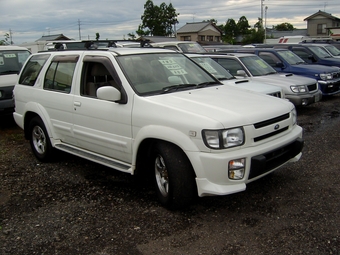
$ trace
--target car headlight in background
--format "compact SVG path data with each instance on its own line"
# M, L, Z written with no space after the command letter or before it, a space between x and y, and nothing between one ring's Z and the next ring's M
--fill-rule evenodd
M243 145L245 140L244 136L244 132L243 128L239 127L236 128L220 130L203 130L202 133L203 139L205 144L208 148L215 149L224 149L237 146Z
M302 85L292 85L294 86L290 86L291 90L295 93L302 93L307 92L306 86Z
M320 78L323 80L329 80L333 79L333 73L322 73L324 74L320 74Z

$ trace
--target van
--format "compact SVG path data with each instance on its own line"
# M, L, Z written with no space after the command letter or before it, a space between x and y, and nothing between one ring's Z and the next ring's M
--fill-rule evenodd
M14 102L12 97L12 93L14 86L17 81L19 73L23 65L31 53L27 48L16 46L0 46L0 116L7 115L11 115L14 110Z

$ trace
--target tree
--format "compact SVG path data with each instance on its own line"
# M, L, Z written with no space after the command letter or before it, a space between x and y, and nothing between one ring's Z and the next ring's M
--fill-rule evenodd
M238 28L236 23L234 19L228 19L225 26L224 25L224 29L225 41L229 43L234 44L234 40L235 38L238 34Z
M293 25L289 23L285 22L286 23L282 23L275 26L273 26L273 30L274 29L278 31L291 31L295 29Z
M237 24L238 32L241 35L245 35L250 33L250 29L249 31L250 26L248 21L246 17L245 16L241 16Z
M5 33L5 39L4 40L0 40L0 45L9 45L10 43L10 37L9 33Z
M215 25L217 24L217 20L215 19L211 19L207 20L203 20L202 22L209 22Z
M173 34L173 25L178 24L177 16L179 15L174 8L171 3L167 5L163 2L160 6L154 5L152 0L147 0L144 6L144 13L141 17L142 23L138 28L139 29L135 32L139 35L148 35L150 34L156 36L169 36Z
M100 34L98 33L96 33L96 40L98 41L100 37Z

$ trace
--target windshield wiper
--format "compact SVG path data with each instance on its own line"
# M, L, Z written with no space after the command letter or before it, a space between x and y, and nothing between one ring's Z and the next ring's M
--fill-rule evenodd
M180 84L176 85L173 85L162 88L162 93L167 93L175 91L179 91L177 90L187 88L193 87L197 87L197 84Z
M277 72L272 71L274 72L269 72L264 75L267 75L276 74Z
M1 74L17 74L20 72L17 70L6 70L8 71L4 71L0 73Z
M200 88L205 87L211 85L216 85L216 84L220 85L221 84L214 81L209 81L211 82L204 82L196 85L198 86L195 87Z

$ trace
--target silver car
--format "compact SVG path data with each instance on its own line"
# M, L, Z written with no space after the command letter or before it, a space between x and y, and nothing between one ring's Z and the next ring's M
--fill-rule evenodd
M212 54L206 55L213 59L221 65L237 78L246 78L267 84L278 86L282 88L285 94L285 98L292 102L296 106L305 106L320 101L322 97L322 93L319 89L318 83L316 79L309 78L288 73L279 73L262 59L254 54L242 53L233 53L223 54Z

